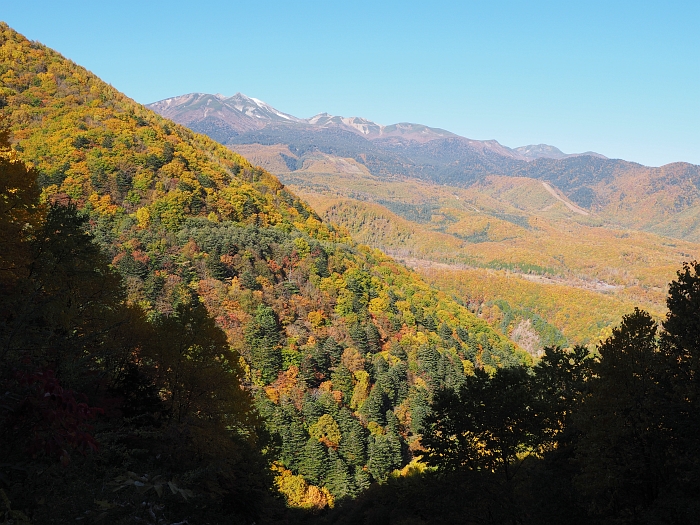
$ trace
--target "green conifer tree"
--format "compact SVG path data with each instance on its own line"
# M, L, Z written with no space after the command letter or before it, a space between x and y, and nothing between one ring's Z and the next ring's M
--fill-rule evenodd
M396 441L393 436L381 435L373 435L370 440L368 450L368 460L367 467L373 478L378 481L383 481L396 468L400 467L400 460L396 462ZM400 452L400 442L398 446Z
M331 366L336 367L340 364L340 362L342 355L343 349L336 341L333 337L328 337L324 343L323 350L327 353L329 357L331 362Z
M260 371L261 380L266 384L274 380L282 367L281 342L281 337L278 320L274 310L268 306L260 304L257 309L254 318L246 330L245 339L249 347L249 351L252 367Z
M331 379L334 390L342 391L345 402L349 403L351 397L353 392L353 380L352 375L345 365L340 364L336 366L331 375Z
M374 323L370 321L367 323L365 328L367 345L367 351L373 353L379 352L381 349L381 336L377 328Z
M310 438L304 446L299 465L299 472L306 480L315 485L321 486L324 482L328 468L328 456L326 447L314 438Z
M370 487L371 483L371 478L369 473L364 467L356 466L354 472L354 476L355 494L352 495L357 495L365 491Z
M349 471L348 467L344 461L340 458L335 450L329 448L329 465L328 472L325 479L325 487L338 499L342 499L351 496L355 491L354 483Z
M320 417L324 415L324 408L318 401L315 396L308 391L306 391L303 396L301 412L307 425L311 425L317 421Z
M350 326L349 331L350 336L354 342L361 354L366 354L369 350L367 336L366 332L362 325L358 323L355 323Z
M429 393L424 388L412 387L408 395L411 417L410 429L413 434L418 435L422 434L424 430L424 422L430 411Z
M366 461L367 439L367 432L357 420L352 415L348 409L344 407L341 411L338 418L338 422L341 429L342 437L340 444L339 451L340 456L350 465L359 466L364 466Z
M360 412L368 422L374 422L381 426L386 424L385 416L388 406L389 408L388 398L382 389L375 384L371 390L369 396L362 406Z
M400 434L399 423L398 419L392 410L387 410L385 417L387 424L385 428L387 439L388 440L392 450L392 462L395 468L400 468L403 462L404 451L403 448L403 441Z
M302 461L302 452L309 438L307 433L298 421L292 421L280 429L282 443L280 458L284 465L290 469L295 471L299 469Z

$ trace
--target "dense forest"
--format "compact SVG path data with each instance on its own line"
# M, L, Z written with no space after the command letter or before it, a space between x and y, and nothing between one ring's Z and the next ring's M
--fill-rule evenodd
M40 397L59 388L70 393L65 410L80 405L82 412L66 432L85 437L74 446L42 429L52 444L26 451L18 437L33 427L35 417L52 419L53 406L36 405L25 423L12 423L6 459L8 488L35 478L20 467L23 453L40 462L57 456L66 466L77 460L72 448L100 448L99 459L117 470L97 469L105 482L152 488L156 500L165 486L214 499L206 508L262 502L245 491L276 488L292 506L318 509L333 505L336 499L354 495L413 460L432 395L443 387L458 387L475 368L493 369L529 361L527 354L449 297L429 287L414 274L377 251L356 245L342 232L323 222L272 176L210 140L162 118L131 101L83 69L3 26L0 69L2 116L10 134L3 139L4 169L18 173L5 195L21 198L21 216L11 198L7 205L7 266L15 272L4 291L2 377L8 384L7 418L18 414L30 395ZM54 508L58 501L75 501L59 490L35 511L58 521L69 519ZM248 483L235 466L250 462L261 478ZM36 488L11 490L12 500L40 493ZM123 505L111 502L109 521L118 520ZM88 501L107 501L90 490L84 494ZM22 507L35 507L33 496Z
M478 369L458 390L445 389L436 395L425 423L422 460L435 470L395 477L328 515L328 523L622 523L627 524L694 523L700 508L698 386L700 299L700 262L686 263L670 286L667 317L660 328L647 312L637 309L625 316L593 356L583 346L570 349L550 348L536 366L503 368L490 375Z
M686 265L672 285L662 332L643 310L629 314L592 357L586 349L550 347L538 362L466 308L380 252L353 243L343 231L322 221L271 175L210 140L153 114L58 54L2 25L0 37L0 103L4 128L0 143L0 513L6 523L62 523L80 521L111 523L452 523L689 522L697 509L697 339L700 265Z

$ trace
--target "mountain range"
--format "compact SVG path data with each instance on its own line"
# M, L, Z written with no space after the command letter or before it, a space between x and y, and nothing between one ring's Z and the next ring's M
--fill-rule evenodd
M632 228L692 241L700 239L700 166L679 162L659 167L650 167L620 159L610 159L596 153L565 154L556 147L543 144L509 148L494 140L480 141L462 137L448 131L419 124L403 123L384 126L363 118L334 116L323 113L307 119L302 119L280 111L261 101L239 93L231 97L195 93L171 98L148 105L150 109L206 135L236 151L252 158L263 167L283 178L301 172L321 153L336 164L350 161L380 179L402 177L458 187L468 187L482 183L490 176L529 178L547 183L573 204L598 217L603 223L613 227Z
M310 118L302 119L280 111L260 100L238 93L230 97L218 94L191 93L165 99L146 106L164 116L210 136L224 144L246 143L246 135L253 131L280 126L287 126L298 131L326 131L341 130L356 134L368 140L395 146L412 142L421 144L440 139L456 139L483 153L489 151L505 157L525 161L530 161L541 158L560 159L588 155L602 158L606 157L594 152L575 154L566 154L554 146L542 144L524 146L512 149L502 145L494 140L483 141L467 139L448 131L419 124L403 122L385 126L361 117L344 117L321 113Z

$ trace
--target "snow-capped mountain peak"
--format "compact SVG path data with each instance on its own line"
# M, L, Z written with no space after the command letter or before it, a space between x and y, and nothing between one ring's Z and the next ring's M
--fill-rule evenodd
M279 111L263 101L255 98L249 97L239 92L232 96L223 100L223 102L250 117L268 121L279 121L280 119L291 122L301 122L301 120L291 115Z

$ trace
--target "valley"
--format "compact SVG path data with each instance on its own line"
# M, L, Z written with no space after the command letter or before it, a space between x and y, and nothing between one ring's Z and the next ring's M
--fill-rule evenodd
M305 199L324 218L343 227L358 241L379 249L415 269L509 335L530 315L540 316L572 344L594 344L607 335L616 318L638 305L663 318L667 286L681 262L695 259L700 254L697 201L700 172L697 166L681 163L651 168L589 152L567 156L554 146L543 145L508 148L495 141L477 141L418 124L380 125L358 117L346 118L324 114L301 120L241 94L230 97L192 94L151 105L199 131L226 126L228 135L217 135L228 147L278 176L283 183ZM507 299L508 304L529 304L528 312L504 324L496 302ZM481 279L504 294L474 294ZM559 298L559 309L572 311L563 316L545 303L550 294ZM512 286L493 286L501 273ZM542 352L542 340L529 350ZM254 117L254 131L246 122ZM567 315L578 321L566 323Z
M698 244L621 226L607 219L604 212L587 210L570 201L549 183L524 177L489 176L467 187L441 185L400 176L378 178L354 159L342 159L319 153L307 156L301 169L289 172L277 158L283 146L244 145L233 148L276 173L282 181L305 199L323 217L346 228L359 241L381 249L469 303L476 312L488 303L501 299L511 304L527 303L533 312L550 321L572 343L590 344L604 338L615 320L636 306L646 308L659 318L663 316L667 286L682 261L695 259L700 252ZM486 294L481 301L473 301L475 288L500 291ZM497 275L507 275L511 286L497 286ZM517 325L517 321L503 328L498 321L491 321L509 334ZM546 302L556 302L565 315ZM483 317L495 319L489 310Z
M155 514L164 499L171 514L201 516L196 522L252 522L271 512L285 513L284 506L319 511L356 496L414 461L422 449L420 440L433 394L462 384L475 371L531 364L534 357L454 298L427 283L417 273L375 249L356 243L345 229L324 220L274 175L207 137L154 113L56 52L0 24L0 114L5 127L0 136L0 216L3 247L0 262L0 379L4 398L0 410L0 443L2 486L10 490L13 505L30 510L37 522L72 522L75 507L113 523L128 521L147 503ZM58 467L36 481L22 465ZM104 485L119 493L94 503ZM78 496L66 473L86 485ZM331 164L345 170L353 163L339 159ZM36 505L35 494L44 493L47 504Z

